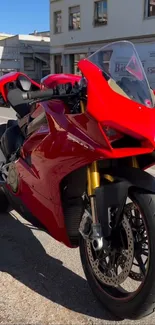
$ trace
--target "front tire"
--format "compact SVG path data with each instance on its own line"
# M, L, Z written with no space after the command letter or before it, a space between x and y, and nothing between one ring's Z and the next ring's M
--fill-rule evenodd
M139 319L148 315L154 312L155 306L155 256L154 258L155 250L155 195L144 194L133 192L130 197L137 206L143 216L144 221L149 244L149 256L148 260L147 273L143 282L135 293L128 296L128 295L121 292L119 295L119 286L118 288L106 285L100 282L94 273L88 256L86 241L80 236L80 251L81 259L84 271L89 284L93 292L103 305L105 307L114 315L121 319Z

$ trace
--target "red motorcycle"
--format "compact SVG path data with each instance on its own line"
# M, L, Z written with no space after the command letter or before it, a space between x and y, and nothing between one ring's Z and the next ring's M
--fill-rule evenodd
M44 228L50 235L70 248L80 247L81 260L86 277L92 290L99 300L114 314L121 318L137 319L148 315L154 311L155 303L155 242L154 238L155 230L155 179L144 170L155 163L155 100L154 93L150 88L144 70L137 53L132 43L123 41L107 45L87 58L80 61L78 65L83 77L68 75L50 75L43 79L40 86L23 74L10 74L0 79L0 89L5 101L11 105L17 114L17 121L8 121L7 125L2 124L0 128L1 148L0 165L1 181L0 208L3 213L10 205L26 219L36 226Z

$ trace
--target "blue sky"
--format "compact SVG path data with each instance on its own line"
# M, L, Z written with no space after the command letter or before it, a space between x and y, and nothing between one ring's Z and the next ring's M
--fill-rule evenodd
M23 34L29 34L35 30L40 31L45 31L49 30L49 0L0 0L0 33Z

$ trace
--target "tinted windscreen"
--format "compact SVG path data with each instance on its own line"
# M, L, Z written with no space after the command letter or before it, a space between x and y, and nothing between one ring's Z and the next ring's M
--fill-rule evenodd
M92 62L102 70L103 76L108 82L112 87L116 91L132 100L151 108L154 107L154 97L151 92L147 78L139 57L133 44L129 42L125 41L118 42L112 43L102 48L88 57L88 60Z

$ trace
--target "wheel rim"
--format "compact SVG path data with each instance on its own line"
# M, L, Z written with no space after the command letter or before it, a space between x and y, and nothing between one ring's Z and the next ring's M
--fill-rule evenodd
M112 239L109 245L109 251L102 250L97 253L94 251L90 241L85 241L85 246L87 257L91 272L97 282L99 287L114 298L117 299L131 299L140 289L143 285L149 268L149 242L145 220L139 208L135 202L126 204L124 210L124 214L120 228L119 237L122 237L119 242L117 235L114 241ZM119 243L114 250L114 245L116 242L116 238ZM123 245L123 241L124 239L125 247Z

